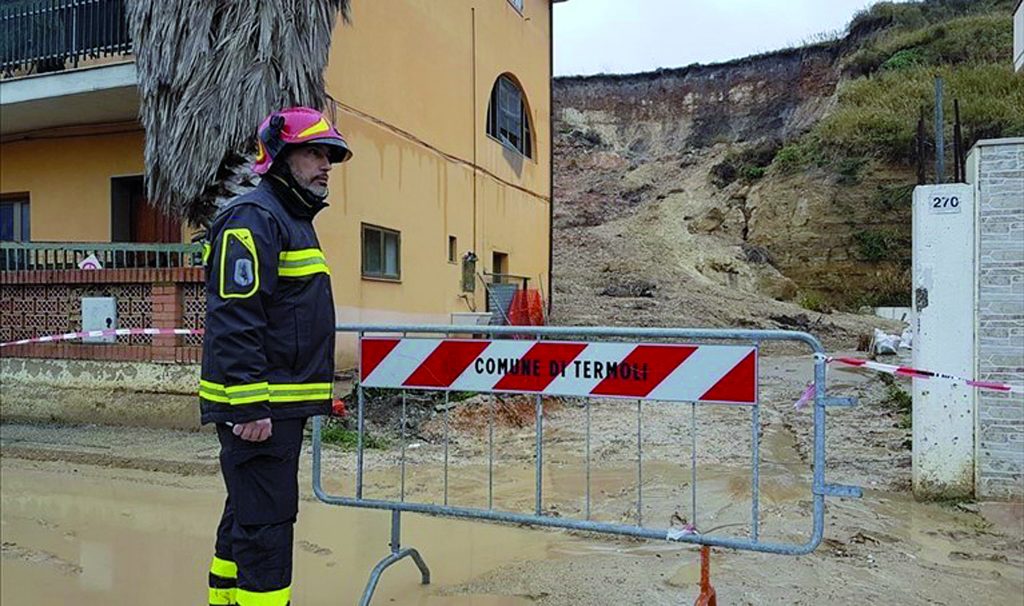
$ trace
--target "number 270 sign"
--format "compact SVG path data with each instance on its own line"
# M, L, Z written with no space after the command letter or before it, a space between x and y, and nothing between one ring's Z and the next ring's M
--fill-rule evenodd
M949 214L960 213L963 205L962 201L958 195L935 194L928 198L928 203L929 209L932 214Z

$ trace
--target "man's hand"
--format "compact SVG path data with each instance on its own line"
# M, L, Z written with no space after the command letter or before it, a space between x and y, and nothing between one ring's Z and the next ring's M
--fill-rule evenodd
M261 419L234 425L232 430L234 434L244 440L254 442L261 442L271 437L272 431L272 422L270 418Z

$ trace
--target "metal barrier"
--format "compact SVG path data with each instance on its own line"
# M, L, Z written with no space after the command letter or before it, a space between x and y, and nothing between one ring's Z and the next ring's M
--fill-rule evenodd
M110 56L131 54L132 43L126 17L125 0L28 0L23 2L5 3L0 7L0 21L4 37L0 44L0 77L59 71L65 69L68 62L77 69L81 60Z
M359 604L368 606L383 570L405 557L413 558L426 585L431 573L417 550L401 547L401 512L406 512L670 541L785 555L800 555L812 552L823 539L825 496L860 497L861 489L825 482L825 422L827 406L855 406L855 399L831 397L826 394L826 361L824 348L814 336L803 332L783 331L639 328L454 326L431 325L387 326L375 325L341 325L337 332L358 335L360 355L356 410L358 434L354 496L329 495L322 487L322 418L313 420L313 489L319 500L330 504L392 511L391 554L375 566ZM760 541L760 403L756 384L758 352L762 342L792 341L808 345L814 357L812 520L811 538L804 544ZM529 514L494 509L493 496L494 466L494 406L489 419L488 508L449 505L449 391L484 393L534 394L536 404L534 512ZM704 403L723 402L750 406L752 454L751 517L748 539L697 532L697 492L696 406ZM689 402L692 445L691 516L689 529L648 527L643 522L643 401ZM611 398L635 400L637 419L637 524L613 523L591 520L591 400ZM584 519L544 516L542 482L544 451L542 394L586 399L586 486ZM420 390L445 392L443 500L442 504L406 501L406 392ZM402 392L401 490L398 500L364 498L365 388L390 388ZM569 337L586 340L569 342L551 339ZM490 341L460 337L485 335ZM708 353L694 354L698 348L707 348ZM587 380L577 380L589 368ZM726 341L734 345L707 344Z

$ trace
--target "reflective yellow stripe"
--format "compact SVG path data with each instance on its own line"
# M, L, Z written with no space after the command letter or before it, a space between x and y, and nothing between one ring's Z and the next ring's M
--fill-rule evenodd
M301 261L313 258L318 258L323 259L324 255L321 249L310 248L312 249L304 249L289 251L284 251L279 254L279 262L290 262Z
M238 589L236 593L237 604L240 606L286 606L290 600L291 588L286 588L269 592L254 592L242 589Z
M233 588L227 589L209 588L209 606L233 606L237 604L236 599L236 589Z
M294 278L295 277L303 277L320 273L330 275L330 270L328 266L324 264L316 264L303 267L295 268L279 268L278 277Z
M269 397L269 388L268 383L264 382L226 387L222 385L201 379L199 393L205 399L216 402L233 405L239 405L267 401Z
M287 251L281 252L279 256L278 273L279 277L302 277L319 273L324 273L330 275L330 270L326 263L326 259L321 249L301 249L303 250Z
M233 579L237 578L237 565L233 562L219 558L214 555L211 565L210 572L215 575L224 578Z
M269 384L265 382L227 387L223 385L201 379L199 392L200 396L211 401L225 404L238 405L267 401L274 402L297 402L310 400L329 399L333 396L333 385L329 383L283 384Z
M230 399L225 395L220 394L209 391L201 387L199 391L199 395L203 398L214 402L226 404L230 404Z
M208 262L212 249L211 245L208 241L203 243L202 257L202 261L204 265Z
M274 384L270 386L270 402L293 402L322 399L330 399L333 394L333 385L330 383L312 383L308 384Z

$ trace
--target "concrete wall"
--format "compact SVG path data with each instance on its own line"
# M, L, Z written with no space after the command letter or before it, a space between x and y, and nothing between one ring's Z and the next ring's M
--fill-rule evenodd
M0 401L0 418L4 421L57 422L80 424L93 423L133 426L197 429L199 425L198 399L196 394L199 372L198 365L161 364L138 362L128 362L2 358L0 362L0 373L3 383Z
M978 277L976 311L976 375L979 379L1024 385L1024 139L981 141L970 153L968 177L975 189L977 200L977 247ZM976 468L977 496L984 497L1024 499L1024 397L988 391L979 391L977 401L977 445Z

